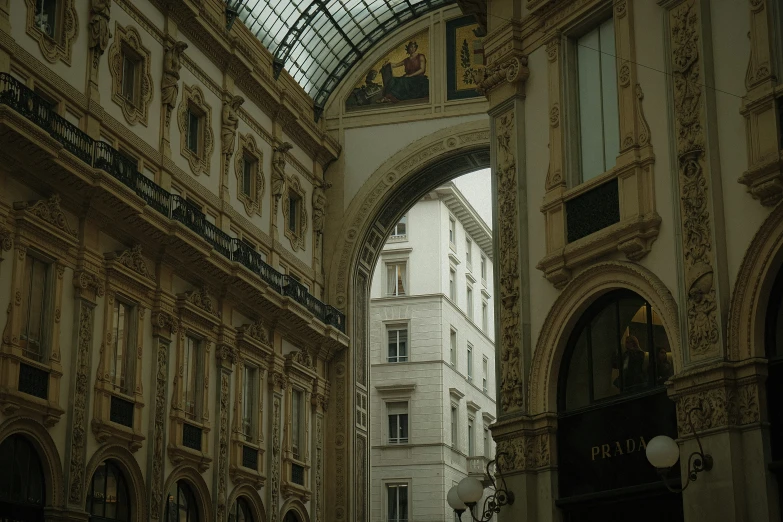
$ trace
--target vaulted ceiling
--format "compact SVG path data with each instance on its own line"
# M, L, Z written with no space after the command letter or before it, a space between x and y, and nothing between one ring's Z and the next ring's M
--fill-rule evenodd
M251 30L275 57L275 71L277 75L284 68L304 89L313 98L316 108L323 108L329 96L355 63L359 61L375 44L402 25L443 6L455 3L455 0L239 0L238 18Z

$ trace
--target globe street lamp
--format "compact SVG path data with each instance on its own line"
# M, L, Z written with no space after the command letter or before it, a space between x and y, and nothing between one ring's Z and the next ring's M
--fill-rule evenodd
M480 481L472 477L463 478L458 485L451 488L447 495L447 500L450 506L458 516L460 520L463 512L469 510L474 522L488 522L495 513L499 513L502 506L514 504L514 493L508 490L504 479L499 461L500 456L507 457L506 453L501 452L497 454L495 459L487 463L486 472L494 492L485 500L481 516L477 519L473 514L473 509L482 497L484 493L484 486ZM494 478L495 474L498 478L503 487L497 487ZM493 474L490 469L493 465L495 473Z

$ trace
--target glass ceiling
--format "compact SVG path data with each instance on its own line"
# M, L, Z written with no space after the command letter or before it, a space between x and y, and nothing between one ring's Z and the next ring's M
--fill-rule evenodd
M312 98L317 108L323 108L330 94L357 61L379 40L402 25L428 12L449 4L456 0L242 0L237 15L275 57L275 75L285 68Z

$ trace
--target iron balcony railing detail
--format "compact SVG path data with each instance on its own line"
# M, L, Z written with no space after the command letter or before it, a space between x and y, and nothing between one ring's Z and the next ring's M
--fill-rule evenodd
M345 332L345 317L343 313L331 306L325 304L310 294L304 286L274 269L263 260L260 254L207 221L201 209L180 196L171 194L139 172L136 163L105 142L95 140L53 110L50 103L8 73L0 73L0 104L7 106L45 130L69 152L92 167L105 171L135 192L147 205L168 218L180 223L204 239L221 255L248 268L279 294L290 297L302 305L325 324Z

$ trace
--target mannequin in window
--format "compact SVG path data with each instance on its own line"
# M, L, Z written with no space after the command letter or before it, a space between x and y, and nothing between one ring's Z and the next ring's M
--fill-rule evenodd
M657 350L657 358L656 362L658 379L658 383L663 383L674 374L672 362L669 361L668 353L664 347L659 347Z
M613 383L615 387L622 389L627 389L643 385L646 381L647 377L644 370L645 357L645 353L641 348L638 339L632 335L628 335L625 339L624 347L625 349L622 355L622 370L621 374L624 381L620 387L619 376Z
M401 61L392 64L388 63L382 66L381 71L384 87L384 100L395 103L400 101L426 98L429 93L429 81L426 75L426 57L418 52L418 44L414 41L410 41L406 47L407 57ZM404 66L404 75L397 77L393 76L392 68Z

